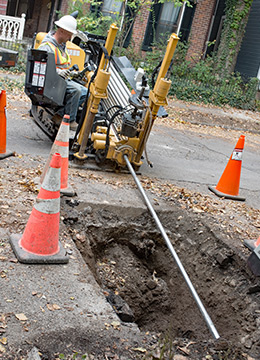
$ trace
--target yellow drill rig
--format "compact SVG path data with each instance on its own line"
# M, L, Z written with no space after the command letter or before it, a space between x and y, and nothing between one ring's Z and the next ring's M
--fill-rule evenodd
M83 107L79 109L77 118L78 126L77 131L71 135L70 146L70 159L78 163L87 163L94 159L99 166L111 164L116 168L126 168L125 155L136 170L141 166L143 153L155 120L157 116L168 116L163 108L167 103L167 95L171 85L170 74L171 63L178 40L178 36L174 33L170 36L165 54L160 67L154 87L150 89L144 72L140 67L137 72L126 57L118 57L111 56L118 28L113 23L109 29L107 37L95 36L88 33L80 32L67 44L73 65L77 64L79 69L78 78L72 79L87 87L88 91L87 99ZM38 48L45 34L38 33L34 42L34 48L29 50L27 66L25 91L32 101L31 113L37 123L50 137L54 139L60 122L55 114L62 108L65 90L65 81L56 74L53 54L49 53ZM38 69L44 69L35 72L36 64Z

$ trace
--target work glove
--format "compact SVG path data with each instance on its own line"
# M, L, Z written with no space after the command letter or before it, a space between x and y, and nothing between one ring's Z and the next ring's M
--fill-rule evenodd
M56 68L58 75L60 75L62 78L66 79L68 78L70 74L70 70L68 69L64 69Z

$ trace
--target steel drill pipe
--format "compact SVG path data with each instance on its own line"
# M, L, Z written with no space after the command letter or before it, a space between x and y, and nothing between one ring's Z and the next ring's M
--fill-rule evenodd
M167 247L168 247L182 274L191 292L191 293L197 304L201 313L205 320L210 331L215 339L221 338L217 331L201 300L200 299L189 277L178 256L171 243L160 221L140 182L136 175L136 174L127 156L128 155L124 155L124 159L129 170L135 181L135 182L143 197L147 206L151 213L155 221L157 226L161 233L166 243Z

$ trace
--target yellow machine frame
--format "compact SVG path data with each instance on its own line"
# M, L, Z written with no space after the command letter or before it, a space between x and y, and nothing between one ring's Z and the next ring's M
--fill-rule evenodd
M154 89L150 91L149 98L149 104L146 108L146 113L142 123L142 127L139 132L139 137L125 138L119 141L111 129L108 137L110 138L109 147L106 157L117 162L121 166L125 167L124 155L127 155L130 162L137 168L142 164L141 157L154 122L157 116L158 111L161 106L167 105L167 97L172 81L165 78L167 73L175 50L179 39L177 35L173 33L169 39L166 51L157 79ZM85 150L95 115L98 111L98 106L101 99L106 97L106 90L110 75L109 71L103 69L104 65L104 57L103 55L95 81L91 86L91 95L86 114L84 124L81 130L78 142L81 144L80 151L74 155L77 159L84 160L87 158ZM105 149L106 143L107 128L98 126L95 133L92 133L91 139L95 150ZM116 35L117 28L113 25L110 30L105 47L110 55Z
M166 78L175 49L179 39L177 35L173 33L170 37L162 64L154 87L149 94L149 104L143 103L145 110L145 114L138 130L138 136L132 137L121 136L120 139L116 136L111 128L109 134L109 147L105 158L116 161L119 166L124 167L126 166L124 155L126 155L131 163L137 168L142 164L141 157L144 150L153 125L160 107L167 105L167 96L172 82ZM90 95L87 106L86 113L77 141L79 151L74 154L74 157L79 160L84 160L88 158L85 152L95 117L99 109L100 100L107 98L107 88L110 78L109 63L109 59L114 43L118 29L116 25L112 24L109 30L105 45L108 57L103 54L94 80L92 81L94 72L90 71L86 73L84 79L86 88L89 86ZM85 58L85 52L78 46L71 42L67 42L67 47L71 57L72 65L76 63L81 71L84 68ZM107 127L98 126L95 132L90 136L95 150L105 149L106 145ZM35 49L39 47L46 33L38 33L35 40Z

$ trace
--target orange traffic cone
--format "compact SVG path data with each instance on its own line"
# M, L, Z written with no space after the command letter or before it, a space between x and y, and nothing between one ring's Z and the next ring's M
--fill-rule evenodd
M6 92L7 91L4 90L0 91L0 159L3 159L8 157L14 155L14 152L7 152L6 149L6 103Z
M244 240L244 245L248 248L253 251L259 246L260 246L260 235L257 240Z
M23 234L24 235L14 234L10 235L10 242L14 252L19 261L23 263L28 263L32 264L37 263L47 264L62 263L68 263L68 258L65 251L59 241L60 200L60 176L62 159L60 154L56 153L53 156L47 173L41 188Z
M230 199L244 201L246 198L239 196L239 189L240 179L242 160L242 152L244 148L245 136L241 135L232 154L226 167L216 187L209 186L208 188L218 196Z
M70 196L75 196L76 194L72 187L68 183L68 167L69 145L69 123L70 115L64 115L62 122L60 126L54 142L51 149L50 154L42 174L40 181L42 183L49 166L49 164L53 154L57 152L61 154L62 159L61 172L61 187L60 192L65 195Z

